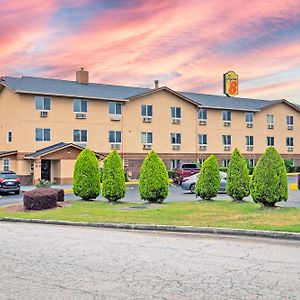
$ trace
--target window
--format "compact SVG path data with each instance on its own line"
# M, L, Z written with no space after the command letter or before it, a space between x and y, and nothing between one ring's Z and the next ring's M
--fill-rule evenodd
M12 142L12 131L8 131L7 134L7 142L10 143Z
M153 111L152 105L141 105L141 113L142 117L152 117Z
M274 146L274 137L268 136L267 139L267 146Z
M202 166L202 165L205 160L205 158L201 158L200 160L199 158L199 165Z
M87 100L74 99L73 104L73 111L76 113L87 113Z
M274 125L274 115L272 114L267 114L266 118L267 116L267 124L270 125Z
M35 140L38 141L50 141L50 129L48 128L36 128L35 131Z
M231 135L222 135L222 141L224 146L231 146Z
M223 162L223 167L228 167L230 160L231 159L224 159Z
M231 112L229 111L223 111L222 113L223 121L226 122L231 122Z
M246 146L253 146L254 144L254 137L252 136L247 136L245 137L246 141Z
M207 134L199 134L198 137L198 141L199 145L207 145Z
M171 133L171 144L181 144L181 134L179 133Z
M291 147L295 146L294 145L294 138L292 137L287 137L286 140L286 146Z
M8 158L4 158L3 161L3 171L9 171L10 169L10 159Z
M152 144L153 140L153 136L152 132L142 132L141 135L141 142L144 144Z
M180 119L181 117L181 108L179 107L171 107L171 117L173 118Z
M255 164L255 159L246 159L246 161L248 168L251 167L249 168L254 168Z
M198 120L207 120L207 109L199 109L198 112Z
M172 170L180 167L180 160L178 159L173 159L171 160L170 161L170 170Z
M245 113L245 122L248 123L253 123L253 118L254 114L252 112L249 112Z
M35 106L36 110L50 110L51 108L51 99L49 97L45 97L37 96L35 98Z
M293 120L293 116L286 116L286 124L289 125L293 125L294 124Z
M76 142L87 142L87 134L88 136L87 130L83 130L75 129L73 132L73 141Z
M122 141L122 136L121 131L109 131L109 143L121 143Z
M117 102L109 102L109 114L114 115L121 115L122 111L122 104Z

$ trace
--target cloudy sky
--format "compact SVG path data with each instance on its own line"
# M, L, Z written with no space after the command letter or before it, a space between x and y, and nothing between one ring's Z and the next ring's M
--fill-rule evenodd
M159 79L161 84L179 91L190 91L214 94L222 94L222 74L232 69L240 75L239 96L266 99L286 99L300 104L300 0L209 0L92 0L0 0L0 74L18 76L24 75L50 77L74 80L76 70L83 66L90 71L90 78L92 82L152 87L154 79Z

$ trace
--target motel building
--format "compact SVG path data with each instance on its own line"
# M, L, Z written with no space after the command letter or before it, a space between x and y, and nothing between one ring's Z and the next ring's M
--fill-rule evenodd
M268 146L274 146L284 158L294 159L294 165L300 165L300 140L296 138L300 131L300 107L285 100L277 100L273 101L182 92L175 91L165 86L159 87L157 80L153 89L147 88L89 83L89 73L83 69L76 72L76 81L72 81L32 77L2 77L0 81L0 169L15 171L19 176L22 184L35 184L41 179L46 179L59 184L71 184L74 165L77 156L83 148L87 147L94 151L100 163L112 149L116 149L123 160L125 168L131 178L138 178L140 166L146 154L152 149L158 153L169 170L177 167L183 162L201 162L212 153L218 155L220 166L227 166L231 152L235 147L239 148L249 163L253 165Z

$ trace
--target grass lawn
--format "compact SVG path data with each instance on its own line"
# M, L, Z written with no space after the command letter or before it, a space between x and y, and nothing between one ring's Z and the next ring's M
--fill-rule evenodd
M8 217L72 221L95 222L130 223L147 224L181 225L232 228L268 230L296 232L300 232L300 209L293 208L261 209L260 205L252 203L234 203L226 201L221 201L166 203L159 205L149 205L147 209L131 209L135 206L144 206L140 203L124 203L112 204L105 202L93 202L75 201L72 205L62 208L33 212L11 212L5 211L5 208L0 208L0 217Z

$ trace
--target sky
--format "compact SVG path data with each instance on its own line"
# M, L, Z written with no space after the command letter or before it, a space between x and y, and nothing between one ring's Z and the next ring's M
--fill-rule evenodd
M0 76L38 76L71 80L75 80L75 71L83 67L90 72L90 82L147 87L154 87L153 80L158 79L161 86L165 85L177 91L183 91L223 95L223 74L232 69L239 75L239 96L263 99L285 99L300 104L300 0L292 0L166 0L0 0Z

